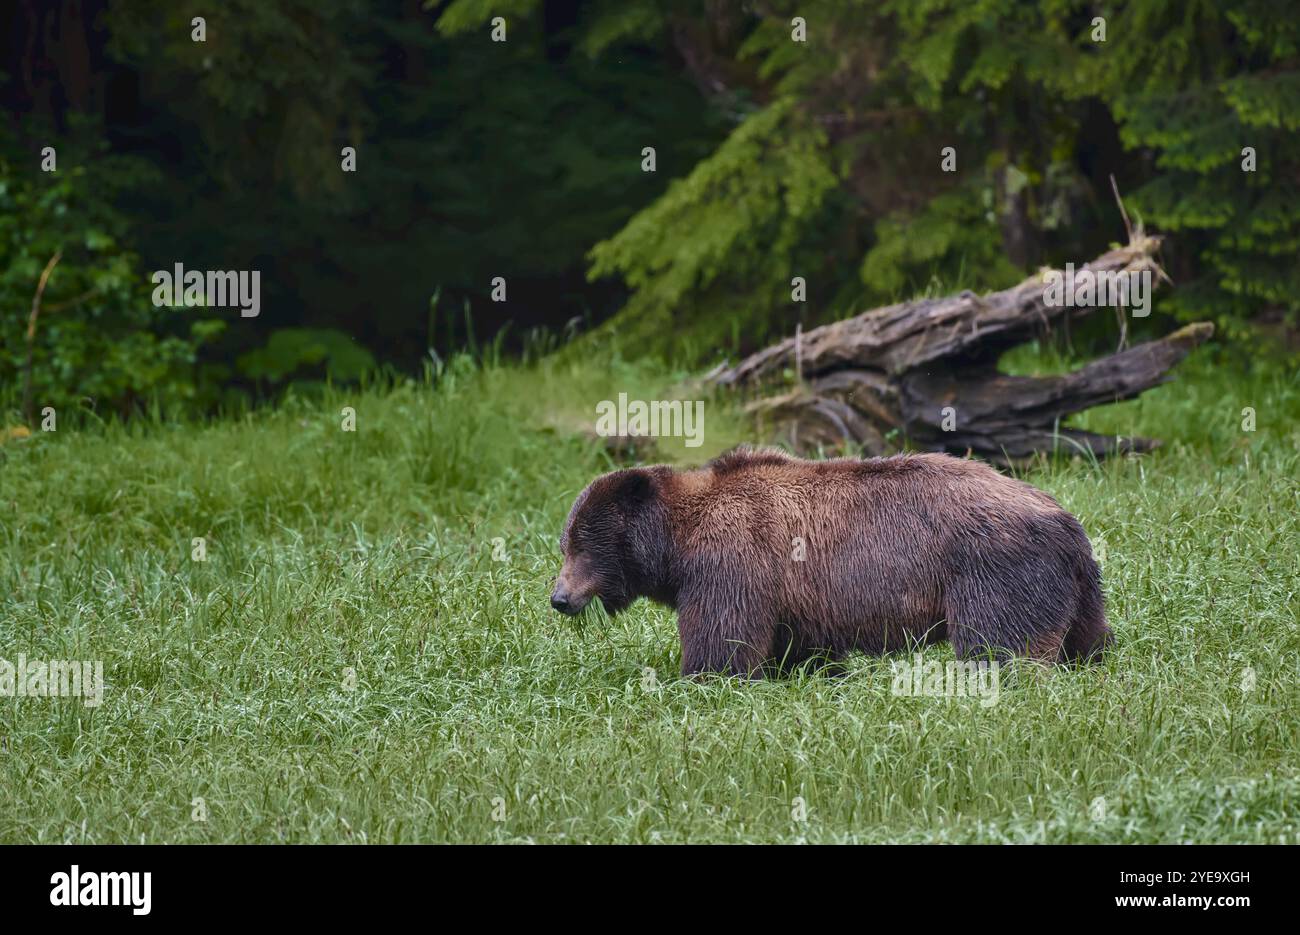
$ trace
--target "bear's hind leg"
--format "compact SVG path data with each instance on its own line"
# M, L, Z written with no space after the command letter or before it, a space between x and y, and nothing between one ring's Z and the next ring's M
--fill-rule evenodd
M949 584L945 598L948 637L959 659L991 656L993 660L1005 663L1013 657L1024 657L1055 664L1060 658L1067 635L1073 604L1072 595L1059 596L1052 592L1057 576L1050 573L1043 562L1031 560L1011 574L1000 568L998 574L959 574Z
M1103 617L1082 617L1077 619L1066 633L1061 652L1061 661L1078 664L1100 662L1104 653L1113 643L1113 634Z
M1112 632L1106 621L1098 571L1095 564L1088 558L1088 566L1081 567L1076 573L1076 607L1073 619L1062 646L1061 661L1071 663L1088 663L1100 661L1102 654L1113 642Z
M1031 659L1046 664L1056 663L1062 658L1063 648L1069 629L1064 625L1036 632L1010 634L1001 626L980 628L977 621L974 626L949 624L950 640L959 659L977 659L988 658L1001 664L1006 664L1016 657ZM968 620L977 619L977 615L956 610Z

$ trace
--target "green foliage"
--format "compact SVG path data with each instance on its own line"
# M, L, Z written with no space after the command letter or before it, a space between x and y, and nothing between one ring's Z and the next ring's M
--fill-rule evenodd
M1155 1L1121 7L1112 23L1113 48L1108 49L1106 66L1097 63L1096 78L1115 113L1125 146L1155 152L1157 172L1133 196L1134 205L1153 227L1173 233L1183 249L1200 260L1181 277L1168 303L1182 318L1213 317L1238 337L1245 337L1244 322L1263 309L1282 309L1295 325L1300 312L1300 276L1291 260L1300 250L1300 110L1300 74L1295 63L1300 44L1300 24L1294 16L1279 17L1272 5L1250 0L1215 4ZM1256 171L1244 171L1246 146L1256 153ZM1140 40L1158 30L1160 43Z
M274 331L264 346L242 355L237 362L239 370L252 379L279 382L289 379L304 370L320 371L331 380L345 382L359 380L375 368L375 361L372 355L344 333L333 329L287 328Z
M930 201L918 215L886 218L876 225L876 244L868 252L861 267L861 277L871 295L906 299L923 287L930 276L947 283L959 283L966 288L988 290L1008 287L1015 282L1019 272L1006 258L1001 249L991 206L992 194L989 188L972 186L943 194Z
M630 41L645 42L660 34L666 25L667 19L664 5L653 0L632 0L628 2L612 5L598 4L584 26L578 46L587 55L594 58L617 44Z
M634 330L621 336L642 347L664 349L674 320L704 312L706 302L735 289L746 297L748 308L742 320L746 328L759 331L777 313L790 306L791 279L811 252L807 228L823 214L827 197L837 182L827 163L824 137L816 128L796 119L791 102L777 102L747 118L712 156L698 164L685 179L672 183L665 195L634 217L615 237L597 244L591 252L591 277L618 274L635 290L624 316Z
M1300 26L1257 0L1185 4L1176 0L1120 3L1104 10L1076 0L909 0L881 4L805 1L771 4L745 21L741 42L713 46L715 56L757 64L743 86L782 117L760 152L738 148L734 137L698 167L756 178L738 199L735 187L673 187L592 253L591 275L617 275L635 292L609 330L641 343L648 333L671 331L677 345L718 333L713 315L733 315L753 346L772 319L788 334L797 319L829 320L915 290L936 277L959 288L989 289L1007 285L1041 265L1085 261L1124 235L1108 179L1114 173L1131 209L1148 227L1172 235L1167 264L1177 285L1158 304L1181 318L1214 319L1229 336L1244 337L1251 318L1281 310L1295 323L1300 304L1300 274L1288 261L1300 245L1300 74L1295 65ZM775 299L773 280L791 271L790 241L822 249L822 263L807 265L816 297L808 313ZM787 211L784 186L815 178L816 203ZM1257 172L1241 171L1242 147L1249 145L1259 154ZM950 145L956 152L956 172L940 172L940 151ZM790 38L795 15L808 22L807 43ZM847 197L850 210L818 211L837 202L832 192Z
M1031 256L1011 261L1004 252L1002 220L1014 211L1049 233L1066 231L1082 187L1061 142L1068 121L1065 105L1031 89L1055 79L1055 58L1032 10L1011 1L975 4L936 2L879 5L835 2L780 4L754 20L732 57L755 63L758 86L769 88L774 100L746 121L717 153L592 253L591 276L617 274L635 291L625 310L608 328L638 346L655 332L708 351L720 345L712 318L727 315L751 347L772 330L789 332L795 321L829 320L924 286L936 277L978 289L1006 286L1024 272ZM790 302L789 280L797 274L810 282L807 306ZM959 151L959 173L940 172L940 150L949 144ZM797 14L808 23L808 43L791 41L791 20ZM1029 113L1010 105L1031 97L1038 106ZM728 186L715 181L725 173L743 180ZM1034 131L1054 131L1035 147Z
M470 303L475 334L485 339L513 324L513 334L597 315L618 298L617 289L583 286L583 254L662 190L664 177L638 171L640 147L654 142L663 165L679 171L706 156L721 134L695 89L652 49L598 61L568 45L579 37L547 29L536 2L420 4L350 0L242 0L214 7L193 1L138 0L116 4L107 17L113 56L145 77L142 93L151 107L146 135L156 152L161 184L134 194L124 209L151 219L138 247L161 267L181 258L190 268L259 268L265 303L277 326L336 329L409 372L418 369L431 344L425 309L434 287L442 286L449 307ZM233 322L217 351L228 362L267 345L263 321ZM491 43L489 21L500 14L508 21L508 42ZM501 275L509 281L510 301L490 302L491 280ZM190 18L206 16L208 42L191 42ZM345 145L356 148L357 171L342 172L340 152ZM437 332L438 354L458 349L450 331ZM239 381L240 371L226 369L215 382Z
M1255 320L1296 319L1300 274L1288 260L1300 246L1300 27L1262 0L1127 0L1100 7L1084 0L777 0L757 6L696 0L594 0L577 8L531 0L230 0L114 0L85 36L95 52L75 60L76 42L35 37L50 59L9 64L0 94L63 126L108 99L90 129L156 172L115 189L112 205L132 228L116 245L151 267L259 268L267 319L236 321L207 343L194 399L207 404L283 373L300 351L268 348L271 328L342 331L380 360L415 372L434 343L438 354L508 331L513 346L536 329L606 321L596 337L635 352L713 358L943 282L955 288L995 289L1042 266L1088 259L1125 235L1108 181L1113 173L1134 215L1171 238L1163 260L1177 288L1161 292L1156 311L1216 320L1230 337L1244 337ZM35 74L92 71L96 82L76 104L40 94ZM427 298L439 286L452 309L470 308L471 327L428 328ZM43 120L15 122L29 152L42 145ZM488 300L495 276L509 280L509 302ZM643 147L656 148L657 172L640 171ZM1256 149L1257 172L1241 172L1242 147ZM509 41L491 42L491 21L504 17ZM356 149L357 172L339 166L344 146ZM206 17L206 42L191 39L194 16ZM941 171L941 151L956 149L956 172ZM807 301L792 301L793 278L806 281ZM807 42L792 41L794 18L806 23ZM1135 325L1135 335L1167 323L1159 316ZM142 365L142 381L162 379Z
M461 35L483 26L498 16L506 20L507 24L535 16L541 4L541 0L453 0L447 4L439 15L437 25L439 31L448 36ZM437 0L426 0L426 7L431 8L437 6Z
M156 397L181 405L195 396L194 363L197 349L221 330L221 321L194 317L192 311L153 307L147 276L135 255L124 246L132 234L125 218L112 207L113 189L130 178L137 183L148 171L134 160L88 158L62 142L55 143L55 171L40 171L40 158L0 138L0 307L6 310L0 317L0 407L14 414L23 404L32 304L42 273L57 255L43 293L31 348L31 404L36 417L48 405L60 411L85 405L103 411L127 412L137 403Z
M227 0L216 7L201 0L144 0L114 3L105 18L110 34L109 50L119 61L147 63L148 91L167 91L168 110L181 117L188 133L198 130L203 148L203 166L223 188L247 190L256 175L285 185L298 198L343 190L338 151L344 141L357 145L375 121L362 92L373 78L372 47L362 26L371 12L362 0L283 0L274 4L257 0ZM206 39L195 43L190 22L197 16L206 20Z

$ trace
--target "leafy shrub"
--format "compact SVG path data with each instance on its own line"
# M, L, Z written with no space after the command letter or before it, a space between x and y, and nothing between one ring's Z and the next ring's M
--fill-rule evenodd
M223 322L199 317L182 320L190 310L154 307L147 275L123 241L129 234L125 221L111 206L112 192L128 177L139 183L139 164L124 160L80 161L66 146L55 146L53 171L41 171L41 156L19 151L0 137L0 306L7 310L0 318L0 406L29 420L49 405L57 410L85 405L124 414L152 397L182 404L195 396L194 365L198 347L221 331ZM39 282L49 268L36 316L31 313Z

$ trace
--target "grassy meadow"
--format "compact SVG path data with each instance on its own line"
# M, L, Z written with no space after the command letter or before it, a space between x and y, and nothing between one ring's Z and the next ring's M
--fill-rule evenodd
M856 657L840 679L814 675L757 683L681 681L674 615L643 602L613 621L596 614L576 627L547 606L562 521L576 492L613 463L582 431L600 398L656 398L673 376L606 362L479 366L457 357L439 379L293 397L275 408L194 425L147 417L122 426L64 413L56 431L0 445L0 659L103 660L105 695L96 707L76 698L0 697L0 842L1295 842L1300 839L1300 380L1283 365L1221 360L1205 348L1144 398L1088 413L1077 424L1100 431L1161 436L1167 443L1151 455L1097 463L1063 457L1025 473L1081 518L1099 551L1116 649L1101 665L1075 670L1016 666L1002 673L999 700L894 696L891 660ZM704 449L664 449L667 460L697 462L745 438L743 425L709 402ZM1023 373L1052 363L1021 353L1013 362ZM1242 408L1255 409L1256 431L1242 431ZM343 407L355 409L356 431L342 431ZM926 659L951 660L950 647L928 648ZM203 537L206 561L193 560L194 538Z

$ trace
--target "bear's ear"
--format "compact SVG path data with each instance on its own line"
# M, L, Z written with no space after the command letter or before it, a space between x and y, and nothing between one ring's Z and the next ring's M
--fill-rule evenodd
M614 489L614 499L620 510L626 514L632 512L656 496L656 488L654 479L648 471L637 467L619 472L617 482Z

